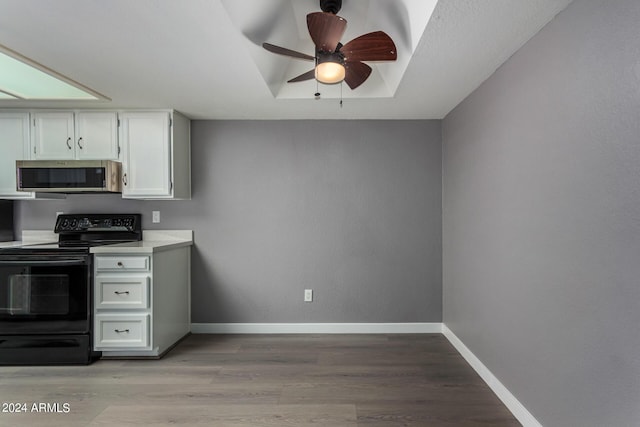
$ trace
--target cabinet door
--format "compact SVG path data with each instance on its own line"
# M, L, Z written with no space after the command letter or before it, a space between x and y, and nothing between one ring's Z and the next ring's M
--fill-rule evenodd
M120 115L120 140L124 151L123 160L123 198L167 198L172 196L170 117L169 112L150 112L148 113L124 113Z
M4 113L0 114L0 197L5 198L17 199L22 198L32 198L33 194L29 192L18 192L16 182L16 166L15 161L20 160L29 159L29 114L17 112L15 113Z
M34 159L74 159L75 155L74 132L74 117L72 112L43 112L41 113L34 113L33 144L35 152Z
M117 114L114 112L77 112L75 118L75 151L77 159L88 160L94 159L105 160L117 160L119 155L118 150L117 127Z

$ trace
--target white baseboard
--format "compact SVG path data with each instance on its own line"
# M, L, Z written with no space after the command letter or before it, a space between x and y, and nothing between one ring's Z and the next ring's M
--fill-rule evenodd
M524 427L543 427L525 407L469 349L464 344L445 324L442 324L442 333L487 384Z
M195 334L354 334L399 333L442 333L442 323L423 323L416 323L191 323L191 332Z

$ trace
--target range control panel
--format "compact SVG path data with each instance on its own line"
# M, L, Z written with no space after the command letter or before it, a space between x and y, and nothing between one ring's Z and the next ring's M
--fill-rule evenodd
M98 232L136 232L141 230L141 214L60 214L57 218L54 230L55 233L75 233Z

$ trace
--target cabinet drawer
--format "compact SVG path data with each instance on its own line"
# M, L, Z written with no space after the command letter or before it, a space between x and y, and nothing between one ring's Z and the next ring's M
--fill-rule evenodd
M143 309L149 307L149 286L150 280L149 276L127 277L129 276L121 277L116 275L110 276L102 276L98 275L95 280L95 288L96 292L95 307L99 309Z
M150 263L150 258L147 256L100 256L95 258L96 268L97 272L104 271L149 271Z
M142 314L140 315L97 315L95 328L96 332L95 345L98 348L118 348L147 347L149 344L149 314Z

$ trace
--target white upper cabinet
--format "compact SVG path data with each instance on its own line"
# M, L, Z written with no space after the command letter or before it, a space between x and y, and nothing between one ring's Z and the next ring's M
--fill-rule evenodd
M0 198L9 199L24 199L33 198L33 193L17 191L16 178L16 160L22 160L29 159L29 113L21 112L0 112Z
M75 156L74 125L73 112L47 112L45 113L34 113L33 118L33 146L34 148L33 159L73 159Z
M35 193L17 192L15 160L116 160L122 162L122 197L136 199L191 199L191 177L190 120L181 114L172 110L136 111L64 110L42 110L20 111L0 110L0 198L23 199L41 196Z
M119 155L117 124L117 112L100 112L96 111L74 112L47 111L33 113L33 134L32 142L34 159L66 160L73 159L84 159L117 160Z
M117 114L113 112L76 112L75 117L76 158L83 160L117 160L119 157L118 134L118 121Z
M145 199L191 199L190 182L190 121L180 114L172 111L154 111L152 112L124 112L120 114L120 140L123 150L122 163L123 197Z

